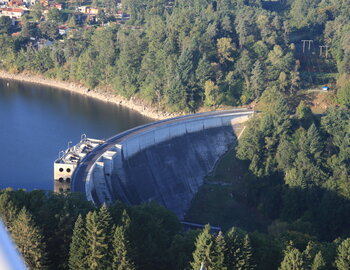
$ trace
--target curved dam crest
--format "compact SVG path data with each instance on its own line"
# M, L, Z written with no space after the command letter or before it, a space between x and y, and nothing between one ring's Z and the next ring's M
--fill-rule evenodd
M113 202L119 200L131 204L138 204L144 202L156 201L174 212L180 219L184 217L192 199L208 174L212 171L215 165L222 155L227 151L229 146L236 138L236 134L242 123L249 119L255 112L250 110L231 110L225 111L204 113L174 118L153 123L121 134L110 139L87 156L74 172L72 186L72 191L85 191L87 198L97 204Z

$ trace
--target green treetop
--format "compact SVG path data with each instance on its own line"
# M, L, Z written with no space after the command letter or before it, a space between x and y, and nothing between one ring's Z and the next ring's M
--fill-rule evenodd
M12 224L10 228L11 235L19 250L22 255L27 266L31 269L45 269L46 261L46 256L45 245L43 241L43 237L39 228L35 224L31 216L24 207L22 208L17 217Z
M347 238L340 244L337 250L337 256L335 262L335 264L338 270L346 270L350 269L350 238Z
M210 233L210 225L206 225L202 232L198 235L195 245L196 247L195 251L193 253L193 260L191 264L192 269L200 269L203 263L205 269L208 270L214 270L213 265L214 267L213 261L214 257L213 254L214 242L213 237Z
M87 258L86 249L87 244L86 239L86 234L84 221L81 215L79 215L75 223L72 239L70 246L69 259L68 263L69 267L70 270L81 270L86 269L86 256Z

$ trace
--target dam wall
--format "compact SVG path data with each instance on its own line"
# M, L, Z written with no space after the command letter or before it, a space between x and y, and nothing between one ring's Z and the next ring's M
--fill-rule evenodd
M204 179L213 169L216 163L234 141L242 123L249 119L254 111L236 111L217 114L204 114L192 117L168 121L162 121L130 133L118 139L116 143L111 145L91 166L86 177L85 190L87 198L97 204L113 202L119 200L131 204L138 204L144 202L156 201L171 210L180 218L184 216L193 197L203 183Z

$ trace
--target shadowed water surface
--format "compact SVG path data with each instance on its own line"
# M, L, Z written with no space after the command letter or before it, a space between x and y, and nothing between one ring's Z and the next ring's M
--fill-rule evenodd
M28 190L37 189L53 190L53 162L58 156L59 151L66 149L68 141L79 142L81 134L85 133L89 137L105 139L117 133L145 123L151 122L152 120L124 107L110 104L67 91L61 91L51 87L5 80L0 80L0 188L11 187L15 189L24 188Z

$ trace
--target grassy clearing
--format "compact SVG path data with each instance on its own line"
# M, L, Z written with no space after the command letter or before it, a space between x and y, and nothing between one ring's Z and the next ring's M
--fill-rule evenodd
M308 106L310 106L311 110L316 114L321 114L326 112L328 108L332 106L336 103L335 90L333 89L327 92L322 91L320 86L319 88L300 91L290 101L293 105L293 106L297 106L302 100L305 101Z

